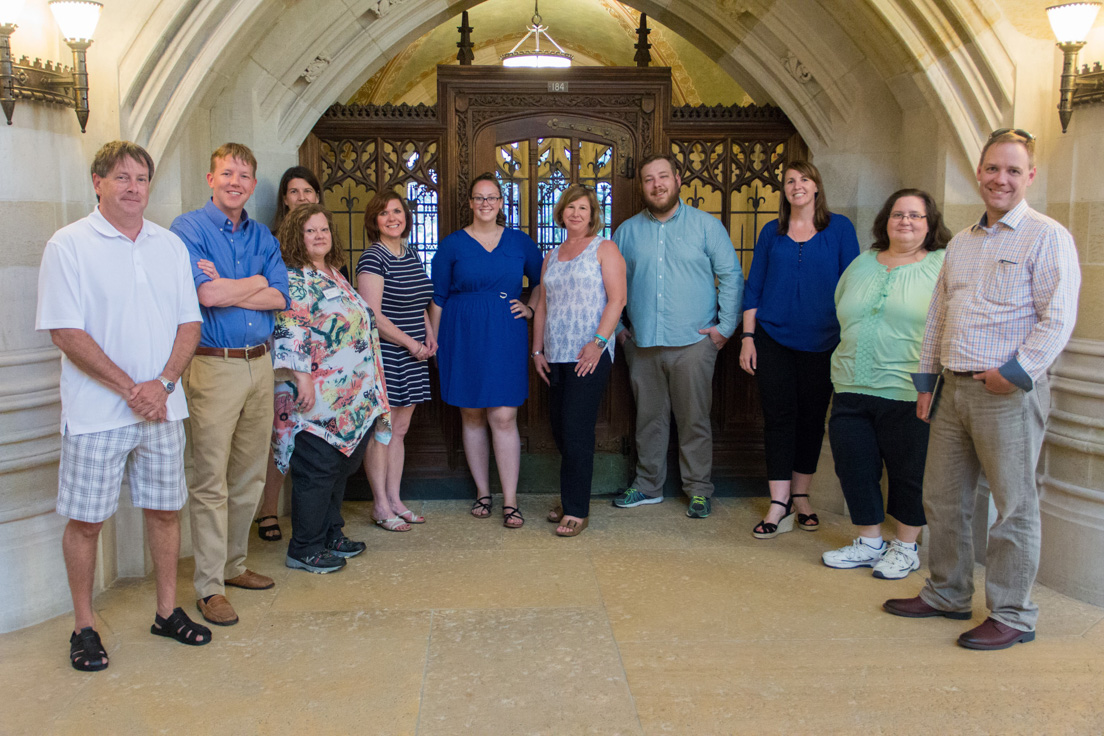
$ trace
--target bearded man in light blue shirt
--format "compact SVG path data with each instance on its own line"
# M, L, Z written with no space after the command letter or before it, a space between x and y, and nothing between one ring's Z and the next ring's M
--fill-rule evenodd
M636 439L638 458L634 483L614 499L614 506L625 508L662 502L671 413L677 423L682 490L691 500L686 514L692 518L707 518L711 510L712 433L710 423L713 372L717 354L736 330L744 283L728 233L718 219L679 201L681 180L672 157L658 154L646 157L638 170L645 209L622 224L613 236L626 261L628 290L626 311L629 324L617 334L628 363L637 412Z

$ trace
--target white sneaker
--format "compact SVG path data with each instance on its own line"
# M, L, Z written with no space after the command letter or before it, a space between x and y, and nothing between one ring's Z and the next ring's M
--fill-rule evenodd
M909 549L896 539L890 542L887 550L881 560L873 568L873 577L890 580L903 579L912 571L919 569L920 565L918 550Z
M822 558L823 564L829 567L837 569L850 569L860 567L872 567L882 559L886 552L887 547L883 541L881 548L873 548L856 538L850 545L834 550L823 553Z

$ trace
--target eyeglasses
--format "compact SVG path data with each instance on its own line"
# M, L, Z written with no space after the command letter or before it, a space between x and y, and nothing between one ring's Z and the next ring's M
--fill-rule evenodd
M1029 132L1023 129L1017 128L1000 128L992 132L987 140L991 141L1005 134L1011 133L1030 141L1034 141L1035 137Z
M475 204L480 205L487 203L492 205L498 203L502 198L499 196L487 196L475 195L470 198Z
M920 220L927 219L927 215L916 213L892 212L889 216L891 220L899 221L907 219L912 222L916 222Z

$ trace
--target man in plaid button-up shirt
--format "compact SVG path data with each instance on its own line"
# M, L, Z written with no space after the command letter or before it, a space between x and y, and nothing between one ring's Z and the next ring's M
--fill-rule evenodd
M887 600L886 611L908 617L944 616L964 620L970 618L974 565L972 519L978 473L984 470L999 517L989 531L986 558L986 603L992 614L983 623L959 637L958 644L971 649L1001 649L1033 639L1038 610L1029 597L1039 565L1040 522L1035 472L1041 449L1050 402L1046 371L1067 343L1075 323L1080 281L1077 253L1070 233L1055 221L1030 208L1023 197L1035 177L1033 137L1027 131L1003 129L989 136L976 174L986 211L979 221L951 240L929 311L918 373L914 375L918 417L932 423L923 490L929 533L930 577L917 598ZM941 395L937 412L932 398Z

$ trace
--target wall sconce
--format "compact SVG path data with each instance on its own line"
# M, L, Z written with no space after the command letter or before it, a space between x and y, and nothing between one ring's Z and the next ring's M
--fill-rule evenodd
M33 63L25 56L17 62L12 61L10 37L17 27L15 23L26 0L9 0L0 4L0 105L10 126L16 99L25 99L74 107L82 133L84 134L89 113L88 76L86 64L86 51L92 43L91 38L99 19L103 4L90 0L50 0L49 6L67 44L73 51L74 65L71 69L60 64L35 58Z
M1104 102L1104 70L1097 61L1091 70L1086 64L1080 73L1077 69L1078 53L1085 44L1085 40L1101 6L1101 2L1078 2L1048 7L1046 11L1059 47L1064 55L1063 70L1061 75L1060 100L1058 108L1062 131L1066 132L1075 105Z

